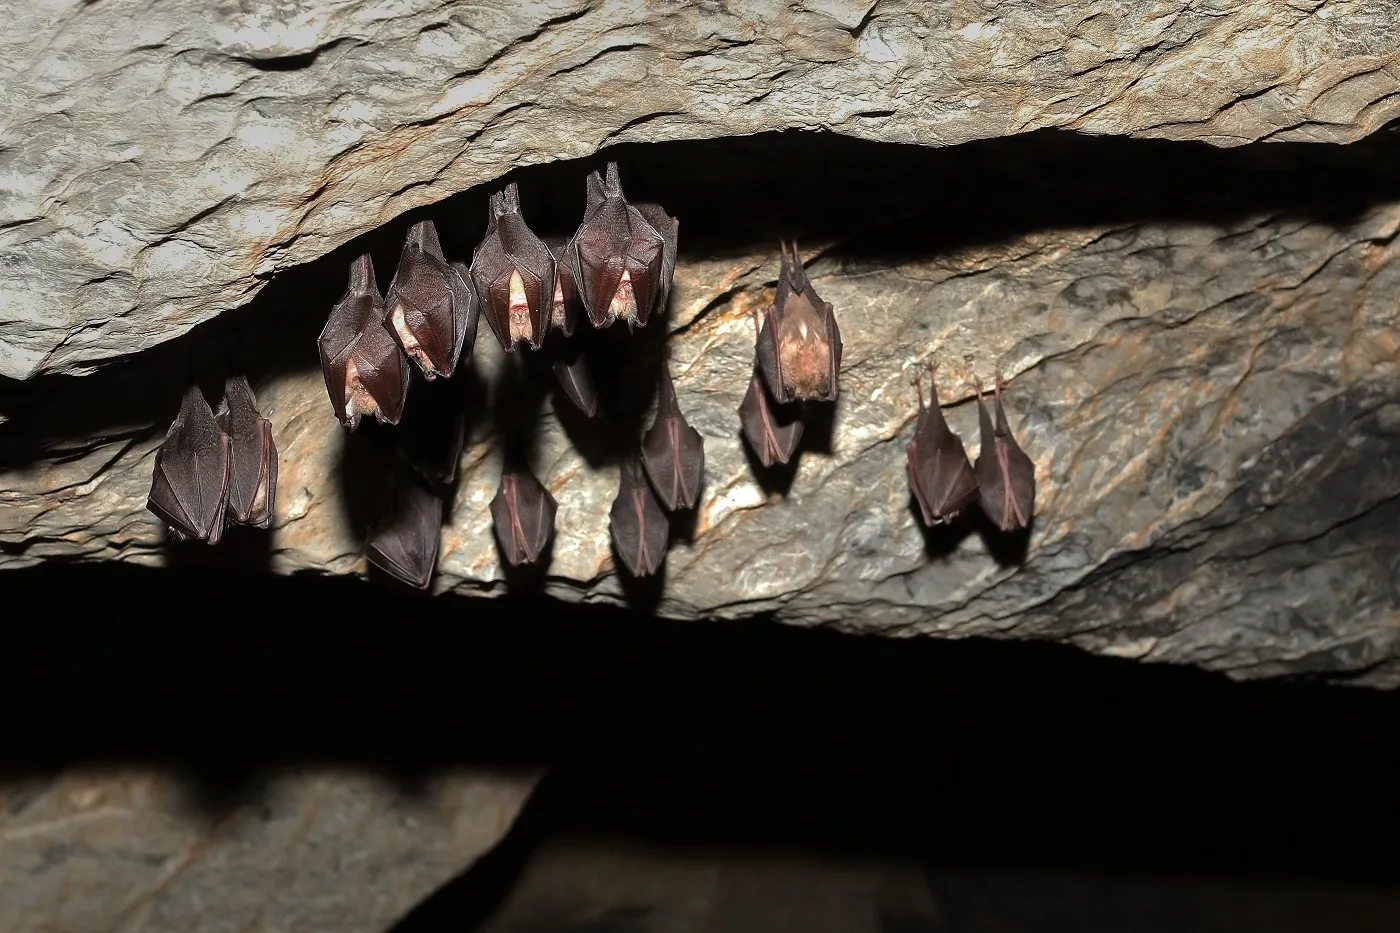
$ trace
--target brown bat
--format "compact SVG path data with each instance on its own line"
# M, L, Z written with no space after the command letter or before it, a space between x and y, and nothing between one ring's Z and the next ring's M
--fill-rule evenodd
M429 219L413 224L408 234L398 267L385 298L391 332L405 353L430 381L438 376L451 377L465 348L469 354L475 339L479 309L476 294L462 274L465 267L446 263L435 227Z
M632 575L636 577L649 576L657 572L666 558L669 535L669 526L666 514L646 478L638 457L632 456L623 461L619 490L610 511L610 530L616 552Z
M678 223L657 204L630 204L623 195L615 161L606 165L606 178L593 171L588 177L584 220L567 246L567 260L573 280L594 327L603 328L623 317L631 327L645 327L651 314L666 307L676 262Z
M763 321L757 340L756 353L759 367L774 399L783 404L795 399L831 401L838 396L838 375L842 352L842 343L832 306L816 294L807 278L794 242L790 264L786 246L780 242L781 264L774 302L763 313Z
M568 239L564 237L548 237L543 241L549 249L555 261L556 275L554 295L548 329L562 332L567 337L572 336L577 318L577 311L580 304L579 293L567 260Z
M949 428L939 405L933 365L929 366L931 403L924 405L921 378L916 378L919 395L919 412L914 435L907 447L908 465L911 489L920 507L925 526L949 522L978 497L978 483L961 439Z
M444 504L440 498L411 476L402 473L396 477L389 506L379 517L367 541L366 555L369 562L399 580L419 589L427 588L431 580L437 559Z
M1002 384L999 374L994 385L995 426L984 403L981 382L975 384L978 398L981 445L974 469L980 492L980 504L986 515L1003 531L1015 531L1028 525L1034 510L1035 486L1035 466L1011 434L1000 398Z
M788 463L800 442L804 428L803 421L796 419L784 419L770 397L757 370L755 369L747 392L738 410L743 434L764 468Z
M197 384L192 383L184 394L180 411L156 453L154 473L146 507L167 524L177 540L198 539L216 545L222 537L230 470L230 439L222 430Z
M227 509L233 522L264 529L270 526L274 513L278 466L278 458L270 421L260 415L250 386L246 378L242 375L226 380L225 396L217 419L220 429L230 438L230 461L227 494Z
M521 215L518 186L512 182L491 197L488 228L484 239L474 251L470 273L488 323L506 352L512 352L518 341L525 341L535 350L541 346L552 315L556 290L556 264L552 252L529 228Z
M356 430L363 415L373 415L380 423L396 424L401 417L408 390L410 373L404 354L385 324L385 306L379 294L370 255L365 253L352 262L348 291L333 310L317 342L329 396L338 419L350 430Z
M642 463L662 503L667 510L690 509L697 505L703 480L704 450L702 437L686 420L679 407L668 366L663 368L658 393L658 406L654 422L642 439Z
M553 532L557 504L551 493L529 471L503 471L498 490L490 505L494 528L504 559L512 566L536 562L544 551Z

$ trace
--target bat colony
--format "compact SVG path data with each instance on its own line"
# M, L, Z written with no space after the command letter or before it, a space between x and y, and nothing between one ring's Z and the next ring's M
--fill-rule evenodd
M432 221L417 222L409 232L394 276L382 298L368 253L351 264L348 289L333 309L317 343L325 382L335 417L352 432L366 416L398 426L407 407L412 367L429 383L449 379L472 353L480 315L507 354L523 344L538 352L551 332L572 338L580 307L594 328L607 328L620 319L637 329L666 309L676 261L678 222L657 205L626 200L614 162L587 177L585 214L573 237L540 238L525 224L514 182L490 198L488 228L469 265L446 260ZM179 538L218 543L227 522L268 528L274 509L278 459L269 421L260 415L246 378L229 379L218 415L192 384L157 456L148 506ZM842 342L832 305L821 298L808 280L795 244L780 243L780 269L773 303L754 316L757 333L753 374L738 411L742 434L763 468L789 463L802 439L806 406L837 399ZM997 528L1007 533L1027 528L1034 510L1035 466L1010 434L997 376L990 413L980 384L975 384L982 444L975 464L944 418L930 365L928 405L918 377L919 415L907 452L910 490L926 526L949 523L976 503ZM618 558L633 576L654 575L665 561L670 527L667 513L697 508L703 483L704 443L679 406L668 366L662 367L655 420L623 467L610 515L611 538ZM366 551L369 562L406 584L426 589L436 564L440 531L463 443L462 417L448 409L396 429L406 465L395 477L391 499L370 528ZM511 566L539 562L552 538L557 502L529 468L507 467L489 507L501 556ZM568 342L549 350L559 389L586 417L596 417L599 399L581 354Z

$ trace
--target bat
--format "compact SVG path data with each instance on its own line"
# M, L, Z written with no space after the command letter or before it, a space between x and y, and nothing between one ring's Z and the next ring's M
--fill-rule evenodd
M1000 530L1008 532L1027 527L1034 510L1035 486L1035 466L1011 435L1000 397L1002 384L999 374L994 385L995 426L986 407L980 382L975 384L978 398L981 445L974 469L980 493L980 504L985 513Z
M419 589L426 589L431 581L437 558L444 505L440 498L411 476L402 474L396 478L388 508L382 512L367 542L366 555L369 562L399 580Z
M479 311L477 296L462 274L463 266L446 263L435 227L429 219L414 224L409 231L396 272L385 297L390 329L401 348L428 380L451 377L465 347L468 353L474 343Z
M763 321L757 340L756 355L760 369L775 401L786 403L795 399L831 401L838 396L838 374L842 352L842 343L832 306L816 294L807 278L794 242L790 264L786 246L780 242L781 263L774 301L763 313Z
M933 365L929 365L931 405L924 405L921 377L916 379L919 395L919 412L914 435L907 447L908 465L911 489L920 507L924 523L928 526L949 522L977 498L978 482L961 440L949 427L939 405Z
M666 307L676 262L678 223L657 204L629 204L622 193L616 162L607 163L605 178L595 171L588 175L585 216L566 249L567 261L577 291L594 327L605 328L621 317L632 327L645 327L651 314Z
M490 505L495 533L505 560L512 566L536 562L544 551L553 532L557 503L547 488L530 472L503 471L498 490Z
M224 399L216 419L220 428L230 439L229 477L226 498L226 508L233 522L264 529L270 526L274 512L278 467L278 457L270 421L259 414L251 388L244 375L226 380Z
M669 526L666 514L646 478L638 457L632 456L623 462L619 490L610 511L610 530L615 549L630 573L637 578L655 574L665 560L669 538Z
M534 349L539 349L551 320L556 292L556 262L550 250L529 228L520 213L518 186L513 182L491 196L486 236L473 253L470 275L489 325L506 352L512 352L517 342L524 340Z
M572 336L576 321L578 306L580 302L578 290L567 260L568 237L550 237L543 240L549 249L555 261L556 274L554 294L548 329L560 331L567 337Z
M394 336L385 325L385 306L379 294L370 255L365 253L352 262L347 293L335 307L317 341L323 372L330 398L338 419L350 430L355 430L363 416L372 415L382 423L397 424L402 414L408 390L410 373L407 361Z
M222 537L225 521L225 506L229 483L231 441L221 429L198 385L192 383L184 394L180 410L156 454L152 484L146 507L168 525L177 540L198 539L216 545Z
M703 480L704 449L702 435L687 423L679 407L669 368L664 366L658 392L658 406L654 422L642 439L642 463L662 504L670 511L693 508L697 505Z
M738 410L743 434L761 463L765 468L789 462L802 437L804 426L800 419L782 420L756 369L751 378L750 385Z
M552 368L560 387L568 399L589 418L596 417L598 410L598 398L586 357L581 353L576 351L572 356L562 356L554 360Z

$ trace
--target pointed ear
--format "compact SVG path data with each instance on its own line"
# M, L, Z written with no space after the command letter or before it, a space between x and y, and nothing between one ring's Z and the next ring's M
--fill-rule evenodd
M414 224L409 231L405 247L415 247L441 261L445 261L437 232L435 226L431 220L425 220Z
M364 253L356 258L351 264L349 280L348 293L353 294L361 294L369 292L379 293L378 291L372 259L369 253Z
M586 212L590 211L605 200L607 196L605 191L603 179L598 172L594 171L589 174L586 179Z
M810 291L810 283L806 275L795 239L792 243L792 267L790 273L790 279L792 287L796 292L803 293Z
M617 197L623 197L623 193L620 185L618 163L614 161L609 161L606 166L605 191L608 196Z
M511 182L505 186L501 194L501 203L506 212L520 212L520 203L518 185L516 182Z

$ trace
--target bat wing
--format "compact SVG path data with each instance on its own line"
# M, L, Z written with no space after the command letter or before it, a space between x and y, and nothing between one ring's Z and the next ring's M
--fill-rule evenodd
M1034 464L1016 442L1010 432L1000 401L998 383L997 416L995 427L988 413L979 386L978 399L981 446L975 467L980 493L980 504L987 516L1003 531L1013 531L1027 526L1034 511L1035 481Z
M664 311L666 307L672 285L678 250L678 220L668 215L660 205L652 203L637 204L638 212L662 238L663 246L659 284L654 306L648 312Z
M624 274L628 272L622 252L622 240L627 232L626 206L615 199L607 199L586 215L570 244L572 272L582 301L593 325L599 328L608 327L625 310L618 306L626 303L627 295L621 294Z
M802 420L794 419L785 422L781 420L765 389L759 374L755 372L739 409L742 430L746 439L764 467L788 463L801 440L804 426Z
M669 526L666 514L643 474L643 469L635 457L624 462L618 494L610 510L610 532L617 554L632 575L637 577L653 575L660 568L665 559L669 537Z
M360 415L372 413L382 423L397 424L401 419L407 397L410 376L409 365L396 340L382 323L371 323L363 332L348 362L346 371L347 415L354 409L354 418L357 424Z
M786 403L792 400L784 384L782 363L778 337L782 323L782 309L776 302L762 312L762 323L756 341L756 357L759 370L773 398L780 403Z
M200 539L216 545L222 536L229 478L230 440L222 430L197 384L191 384L183 397L181 409L156 454L154 472L147 507L167 524L179 537Z
M406 240L398 268L386 294L385 302L390 329L403 351L430 380L439 375L450 377L456 365L458 352L452 273L444 258L435 228L430 219L413 224Z
M704 450L702 437L685 419L679 408L669 371L664 371L661 380L656 418L642 441L642 463L663 506L670 511L694 508L698 502L703 478Z
M561 331L567 338L572 336L576 322L579 297L568 249L568 238L546 238L544 241L555 259L555 291L551 309L549 329Z
M480 312L480 304L475 289L472 284L468 267L463 262L449 263L449 281L453 296L454 346L453 357L454 367L465 359L469 359L475 344Z
M494 528L504 557L511 566L536 562L544 551L553 532L557 504L551 493L531 473L503 473L499 488L490 505Z
M835 318L833 306L829 303L825 303L824 318L828 348L830 352L829 393L825 400L835 400L839 393L839 372L843 348L840 332Z
M318 339L318 350L328 393L337 417L343 424L358 423L358 414L352 419L347 407L347 369L349 361L365 329L385 315L375 282L373 268L368 254L363 254L351 264L349 290L334 307Z
M420 589L427 588L431 580L438 554L443 501L419 483L408 477L401 477L396 484L390 506L372 532L366 548L367 560L400 581Z
M976 476L966 454L962 441L948 426L935 397L932 406L921 410L916 432L907 449L913 490L922 510L926 524L933 525L951 520L976 499L979 491Z
M227 507L234 522L261 528L269 527L274 512L278 462L271 422L260 414L246 377L240 376L226 380L224 410L220 419L230 441L230 459Z
M559 358L553 362L552 367L557 381L567 398L582 412L589 418L596 417L598 409L598 398L586 357L580 353L570 358Z

